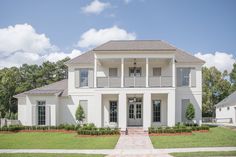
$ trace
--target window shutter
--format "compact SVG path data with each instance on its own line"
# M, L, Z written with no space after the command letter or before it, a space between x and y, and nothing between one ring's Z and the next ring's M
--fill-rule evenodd
M177 68L177 85L178 87L182 86L182 69L181 68Z
M75 88L79 88L80 82L80 73L79 69L75 69Z
M191 87L196 87L196 70L197 69L193 68L191 70Z
M38 114L37 113L37 106L32 106L32 124L33 126L37 125Z
M94 74L93 69L89 69L88 72L88 85L89 87L93 87L94 79Z
M45 116L46 120L46 125L48 126L52 125L50 123L51 116L50 118L50 106L45 106L46 108L46 116L45 114L46 118Z
M190 100L188 99L182 99L182 122L187 122L187 119L185 115L186 115L187 106L190 102Z

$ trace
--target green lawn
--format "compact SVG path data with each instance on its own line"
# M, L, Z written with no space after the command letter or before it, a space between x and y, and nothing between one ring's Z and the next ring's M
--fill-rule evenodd
M234 131L229 129L218 127L214 127L216 128L211 128L209 132L207 133L193 133L193 135L189 135L173 136L150 136L152 142L154 147L157 148L176 148L195 147L207 147L226 146L236 146L236 131Z
M6 134L0 133L0 149L18 149L16 148L23 149L44 149L95 149L113 149L115 146L118 140L119 136L115 136L85 137L80 137L75 133L40 133L35 132L33 133L12 133Z
M0 157L104 157L104 155L93 155L77 154L45 154L47 153L43 154L29 154L25 153L24 155L24 153L12 154L7 154L3 153L5 154L0 154Z
M215 156L236 156L236 151L229 151L227 152L196 152L180 153L171 153L171 155L173 155L175 157L200 157Z

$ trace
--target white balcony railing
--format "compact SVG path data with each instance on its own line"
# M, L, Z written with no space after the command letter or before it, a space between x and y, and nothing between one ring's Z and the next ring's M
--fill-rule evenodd
M144 77L125 77L124 82L125 87L145 87L146 83L146 78Z
M97 87L100 88L117 88L121 87L121 78L119 77L97 77Z
M149 87L170 87L174 86L172 84L172 76L159 76L157 77L149 77Z

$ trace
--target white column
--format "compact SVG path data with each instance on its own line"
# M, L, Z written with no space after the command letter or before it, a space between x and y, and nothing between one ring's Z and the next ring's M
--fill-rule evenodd
M118 111L118 125L120 129L121 127L121 131L125 131L127 126L127 109L126 98L126 94L122 92L122 93L119 94L119 98Z
M176 69L175 66L175 57L173 57L172 60L172 87L175 87L176 82L175 84L176 77L175 74L176 74L175 69Z
M123 89L124 85L124 58L121 58L121 86Z
M149 60L150 59L146 58L146 87L149 87Z
M102 127L102 112L103 114L102 107L102 94L100 93L96 93L95 96L94 102L92 103L94 103L92 108L93 112L92 110L92 116L91 116L93 120L91 121L98 127Z
M95 53L94 55L94 88L98 87L97 86L97 58Z
M144 99L143 104L143 129L146 131L148 131L148 129L151 125L151 115L152 115L151 111L152 113L151 108L151 93L147 92L145 94L144 92L143 99Z
M171 127L171 126L175 126L175 90L171 90L168 94L167 109L167 125Z

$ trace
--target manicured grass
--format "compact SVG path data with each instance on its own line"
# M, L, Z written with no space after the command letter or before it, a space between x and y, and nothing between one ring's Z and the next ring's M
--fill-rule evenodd
M196 152L180 153L171 153L171 155L173 155L175 157L200 157L215 156L236 156L236 151L230 151L226 152L226 151L224 152Z
M29 154L25 153L11 154L7 154L3 153L5 154L0 154L0 157L104 157L104 155L93 155L77 154L46 154L48 153L42 154Z
M113 149L115 146L118 140L119 136L107 136L81 137L79 136L75 133L48 133L38 132L24 133L20 132L22 133L11 133L7 134L3 133L0 133L0 149L15 149L19 148L24 149L56 149Z
M234 131L229 129L218 127L214 127L216 128L211 128L209 132L205 133L193 133L193 135L170 136L150 136L152 142L154 147L157 148L173 148L202 147L207 147L226 146L236 146L236 131Z

